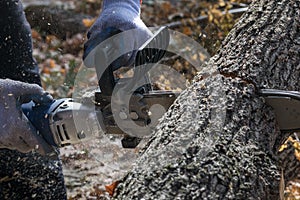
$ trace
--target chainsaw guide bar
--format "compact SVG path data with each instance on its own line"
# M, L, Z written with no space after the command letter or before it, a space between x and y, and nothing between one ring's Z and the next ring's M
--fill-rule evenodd
M266 103L271 106L274 110L279 127L282 132L289 132L300 131L300 92L294 91L288 91L272 89L264 89L260 91L260 93L265 99Z

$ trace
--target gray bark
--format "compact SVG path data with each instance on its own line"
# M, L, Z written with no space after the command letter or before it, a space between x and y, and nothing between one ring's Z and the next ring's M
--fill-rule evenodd
M202 73L195 78L193 84L181 94L166 114L133 168L123 179L117 188L115 195L115 199L279 199L279 190L280 174L282 169L285 182L293 179L299 174L300 166L293 154L287 151L282 154L278 154L278 148L288 135L280 132L278 128L273 110L265 104L264 99L258 95L259 89L268 88L300 91L299 75L300 71L300 0L256 0L250 7L224 41L218 53L208 63Z

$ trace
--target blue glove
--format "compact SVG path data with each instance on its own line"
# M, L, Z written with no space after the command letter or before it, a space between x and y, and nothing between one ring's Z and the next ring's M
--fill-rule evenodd
M140 18L140 0L103 0L103 7L102 11L100 15L94 24L90 29L87 34L88 40L85 44L84 49L84 53L83 57L85 65L88 67L95 67L94 57L95 52L93 51L100 43L116 34L129 30L133 30L126 34L122 35L122 39L118 38L117 43L113 44L114 55L120 55L121 57L114 61L112 64L114 70L119 68L123 66L129 66L133 64L135 57L135 53L138 48L148 39L152 36L151 32L146 26ZM130 49L130 52L123 53L124 49Z
M38 152L43 155L55 153L53 147L52 147L44 141L42 137L37 134L35 129L25 116L21 110L20 105L21 104L29 102L32 99L28 98L33 95L42 96L48 98L52 98L46 95L42 88L35 84L30 84L18 81L14 81L9 79L0 79L0 143L0 148L6 148L19 151L25 153L35 149Z

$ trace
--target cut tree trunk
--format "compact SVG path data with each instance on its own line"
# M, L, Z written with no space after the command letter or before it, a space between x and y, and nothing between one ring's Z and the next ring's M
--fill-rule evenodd
M259 95L259 89L266 88L300 91L300 0L256 0L250 7L224 41L218 53L208 63L194 80L193 84L181 94L174 104L165 115L134 167L122 180L116 190L115 199L279 199L279 188L280 180L286 182L296 177L300 171L300 164L289 150L280 155L277 150L288 135L280 132L276 123L274 112ZM280 179L283 171L284 178Z

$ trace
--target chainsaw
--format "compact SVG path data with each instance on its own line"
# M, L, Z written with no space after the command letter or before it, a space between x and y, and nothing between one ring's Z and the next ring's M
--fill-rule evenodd
M36 129L41 136L50 144L57 147L61 147L78 143L96 138L103 134L109 134L121 136L122 147L127 148L135 148L139 143L143 137L150 134L157 124L159 119L163 114L162 110L167 110L172 104L179 94L173 91L157 90L153 90L147 74L150 69L157 64L164 56L170 40L170 35L167 27L162 27L136 51L136 55L133 69L134 75L129 78L115 78L113 66L108 66L104 72L96 68L97 75L99 80L99 91L94 92L94 100L90 103L82 102L71 98L55 99L47 98L46 96L33 99L32 101L21 106L23 112ZM107 57L109 52L104 48L100 48L97 53L97 58L98 62ZM146 83L133 90L142 77ZM150 109L154 107L159 109Z
M32 101L21 106L23 112L39 133L50 144L57 147L61 147L78 143L94 139L102 135L110 135L120 136L123 148L135 148L144 136L149 136L157 124L159 119L164 113L173 103L179 94L178 92L162 90L153 90L147 74L149 70L159 63L164 56L170 40L170 35L167 27L162 27L137 50L133 69L134 75L130 78L116 78L114 74L114 70L113 66L109 66L105 70L96 68L100 90L93 93L94 98L92 103L69 98L57 99L54 100L46 95L38 97L34 97ZM265 98L267 104L273 107L280 130L285 132L300 131L300 126L299 120L300 116L300 93L293 91L286 91L270 89L264 89L260 91L260 95ZM104 62L110 52L103 48L98 49L98 62ZM141 77L142 77L144 84L138 87Z

